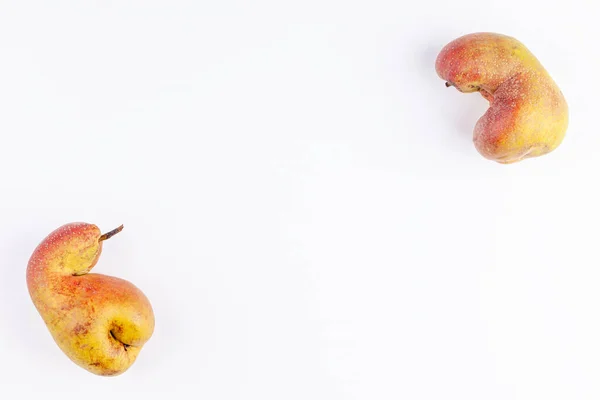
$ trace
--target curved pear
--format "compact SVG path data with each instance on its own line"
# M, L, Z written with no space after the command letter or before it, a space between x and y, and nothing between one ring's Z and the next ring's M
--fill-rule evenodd
M486 158L505 164L517 162L528 158L541 156L555 150L562 142L568 126L568 106L562 93L552 78L535 56L519 41L511 37L494 33L476 33L463 36L447 44L438 55L436 62L436 70L439 76L446 81L446 86L453 86L462 93L479 92L490 103L490 107L477 123L473 133L473 138L476 149Z
M150 303L142 291L129 282L118 278L89 272L96 264L101 254L103 241L121 231L123 226L103 235L96 225L85 223L71 223L60 227L45 238L37 247L30 258L27 269L27 285L33 302L60 349L76 364L97 375L114 376L125 372L135 361L142 347L151 337L155 324L153 311Z

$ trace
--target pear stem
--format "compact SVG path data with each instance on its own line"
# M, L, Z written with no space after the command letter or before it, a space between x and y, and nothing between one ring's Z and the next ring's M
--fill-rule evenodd
M445 82L445 86L448 87L452 86L453 85L449 82Z
M101 242L110 238L123 230L124 226L125 225L120 225L119 227L101 235L98 241Z

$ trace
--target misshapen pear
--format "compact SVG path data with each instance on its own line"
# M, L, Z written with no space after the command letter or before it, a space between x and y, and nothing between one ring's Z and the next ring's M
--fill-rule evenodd
M439 76L446 81L446 86L453 86L461 92L467 93L479 91L489 102L490 107L477 123L474 130L474 143L477 149L484 157L505 164L516 162L527 158L541 156L557 148L564 138L568 123L568 106L559 88L538 60L522 43L511 37L493 33L474 33L459 38L451 42L442 49L436 60L436 70Z
M103 241L120 232L122 226L102 236L97 226L85 223L72 223L60 227L44 239L33 252L27 267L27 283L31 298L59 347L76 364L97 375L112 376L123 373L133 364L143 346L153 333L155 321L152 308L147 298L137 287L127 281L117 278L88 272L96 265L101 253Z

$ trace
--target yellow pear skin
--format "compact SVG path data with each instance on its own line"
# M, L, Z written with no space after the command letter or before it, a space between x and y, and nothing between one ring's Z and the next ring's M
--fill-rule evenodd
M95 374L105 376L116 376L126 371L135 361L142 347L152 337L155 321L151 304L142 291L129 282L118 278L89 272L96 264L101 254L103 241L120 232L122 226L103 235L96 225L85 223L72 223L60 227L45 238L33 252L27 267L27 285L33 302L58 346L74 363Z

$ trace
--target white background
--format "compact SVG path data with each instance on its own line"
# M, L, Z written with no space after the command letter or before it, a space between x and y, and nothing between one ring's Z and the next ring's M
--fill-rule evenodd
M570 1L557 8L548 2L467 0L402 2L397 0L209 1L72 1L0 1L0 188L0 398L107 399L133 398L266 399L478 399L596 399L600 397L600 255L597 251L600 221L598 104L600 57L597 1ZM24 283L27 260L39 241L58 226L71 221L95 222L104 232L124 222L126 230L106 244L96 271L129 279L144 291L155 308L157 330L130 371L116 378L99 378L74 365L57 348L30 300ZM446 87L433 70L437 52L453 38L476 31L493 31L515 36L529 47L554 77L569 102L571 122L565 142L551 155L507 166L482 159L471 143L472 127L488 105L479 95L464 95Z

